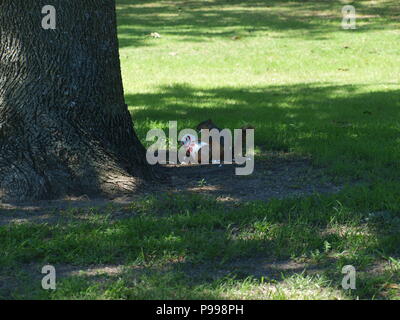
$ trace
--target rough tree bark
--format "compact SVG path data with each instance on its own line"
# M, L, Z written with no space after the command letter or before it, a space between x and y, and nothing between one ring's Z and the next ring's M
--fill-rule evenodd
M0 200L23 200L46 199L70 195L111 195L135 191L144 179L153 175L145 159L145 150L135 134L131 118L124 100L117 40L115 5L115 0L52 0L51 4L57 9L57 30L44 30L40 24L44 15L40 12L49 1L33 0L0 0Z

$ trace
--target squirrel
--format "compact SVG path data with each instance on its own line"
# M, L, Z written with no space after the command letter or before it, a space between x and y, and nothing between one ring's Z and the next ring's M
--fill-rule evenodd
M201 163L201 148L206 145L208 144L197 140L196 137L190 134L185 134L180 141L180 143L185 149L185 155L186 159L190 159L191 158L193 162Z
M210 130L215 129L219 131L222 131L222 129L215 125L215 123L210 119L209 119L200 123L196 126L196 130L200 132L201 132L202 129L206 129ZM245 147L247 142L246 137L246 130L251 129L256 129L252 126L250 125L246 125L242 127L241 126L242 134L242 149ZM220 141L218 141L220 144L220 162L224 161L224 154L225 140L223 136L222 135ZM215 142L210 139L209 143L210 147L210 153L209 158L212 162L212 143Z

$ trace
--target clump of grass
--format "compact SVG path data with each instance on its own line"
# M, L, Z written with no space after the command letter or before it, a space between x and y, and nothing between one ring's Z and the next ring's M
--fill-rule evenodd
M302 261L307 265L321 268L320 276L331 280L327 290L321 289L321 299L328 291L340 289L341 269L346 263L355 266L357 270L365 272L376 260L391 259L394 266L400 242L398 234L382 230L378 231L366 218L370 209L376 207L376 203L365 201L364 189L360 187L357 191L344 191L338 195L324 196L272 201L268 203L258 202L245 203L238 207L223 206L214 199L207 199L194 195L165 196L154 198L147 197L131 205L138 213L130 218L115 220L110 219L68 220L53 224L38 224L32 223L9 225L0 228L0 264L7 272L33 262L37 264L78 265L84 268L93 265L114 264L138 268L151 267L157 272L165 269L172 274L189 273L197 265L208 264L217 270L235 261L263 257L267 261L283 261L288 259ZM365 273L364 282L358 295L371 298L370 293L374 291L374 297L380 292L368 287L369 281L383 285L389 281L387 276L379 278ZM97 286L98 278L84 280L90 288L87 298L94 296L106 297L106 291ZM59 292L73 291L74 286L86 286L74 283L79 280L67 280L65 291L61 281ZM396 277L396 267L386 271L393 281ZM146 296L147 293L132 293L133 288L126 297ZM214 282L203 275L199 277L206 285ZM165 288L165 296L173 291ZM306 293L293 288L301 296ZM185 286L191 286L184 277ZM136 279L142 279L143 274L139 274ZM112 280L110 287L117 286ZM292 297L288 292L283 297ZM286 284L290 289L290 281ZM153 271L148 276L153 277Z

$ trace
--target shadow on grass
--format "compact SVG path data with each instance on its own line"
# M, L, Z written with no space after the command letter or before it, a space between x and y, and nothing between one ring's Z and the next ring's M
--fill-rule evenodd
M214 38L228 38L234 36L241 36L250 37L264 35L269 32L283 32L276 37L293 37L318 40L329 39L331 33L341 30L342 13L341 12L342 4L332 1L220 1L174 1L170 2L156 1L142 1L136 5L129 0L117 0L117 9L119 27L120 47L136 47L150 44L146 39L151 32L157 32L165 36L179 37L179 41L208 41ZM400 7L396 1L386 1L372 5L365 1L356 4L358 22L362 22L359 28L352 32L363 32L387 28L390 23L394 23L400 14Z
M144 140L147 131L155 126L167 129L168 121L178 120L178 130L185 128L194 128L198 123L211 117L218 126L233 129L249 123L255 127L255 144L269 150L289 151L294 150L313 155L316 162L333 167L339 173L364 177L371 175L377 178L391 178L398 177L399 168L398 157L399 157L398 140L399 129L397 121L400 115L400 89L368 92L368 88L361 85L334 85L318 83L246 88L224 87L205 89L182 84L160 87L158 92L132 95L126 95L126 99L131 111L139 137Z
M83 274L60 280L55 298L98 298L105 294L114 299L205 299L224 298L225 289L231 289L251 277L260 285L260 278L264 276L266 283L281 284L291 275L300 274L306 269L312 280L303 282L300 288L288 286L292 290L311 290L318 275L327 280L325 288L338 288L342 279L341 268L347 264L354 265L358 271L364 271L377 259L384 257L399 257L400 239L398 231L400 226L395 213L400 209L399 194L391 195L384 184L373 189L360 188L338 195L276 201L267 204L260 202L247 203L229 210L221 204L206 198L181 195L165 195L161 197L151 197L131 204L132 218L114 221L100 212L85 222L79 220L62 225L37 224L27 225L12 225L0 228L1 252L1 278L9 268L13 273L4 277L7 281L0 294L13 294L9 287L12 282L17 282L15 290L27 298L33 294L44 295L43 290L39 288L39 265L52 264L59 270L72 265L74 270L84 270ZM367 273L357 285L362 289L355 292L360 298L372 298L384 291L383 285L399 280L395 274L381 270L378 277ZM125 267L102 276L86 271L94 266L111 265ZM389 205L391 209L388 217L377 215L376 220L365 223L370 211L386 210ZM26 285L31 286L35 284L37 290L27 290ZM294 258L303 259L305 263L293 262ZM392 201L391 196L397 196L397 201ZM30 278L34 275L38 278L34 281ZM374 195L382 201L376 202ZM36 267L32 269L33 261Z

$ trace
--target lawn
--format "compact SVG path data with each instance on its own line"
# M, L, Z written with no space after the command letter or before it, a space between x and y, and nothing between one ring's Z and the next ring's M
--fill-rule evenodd
M111 204L101 207L72 208L21 215L18 210L0 210L0 298L7 299L353 299L400 299L400 45L400 3L390 0L352 2L357 12L357 30L341 29L343 5L350 1L258 1L254 0L140 1L117 0L121 60L126 100L139 136L146 146L146 132L154 127L167 129L168 121L177 120L179 129L195 127L198 123L211 117L220 127L237 128L248 123L256 127L255 140L258 159L265 157L265 152L280 152L309 157L313 167L323 168L326 175L342 184L341 191L265 201L222 202L213 197L188 193L170 193L142 196L122 207ZM41 266L52 263L58 270L57 290L52 292L41 289ZM357 289L342 290L342 268L345 264L354 266L357 272ZM150 37L155 31L162 37Z

